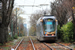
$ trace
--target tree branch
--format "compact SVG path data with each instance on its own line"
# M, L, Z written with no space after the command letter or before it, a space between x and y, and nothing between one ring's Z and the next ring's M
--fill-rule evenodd
M8 24L10 23L10 19L12 12L14 1L15 0L12 0L11 8L10 9L9 14L8 18L9 16L8 21L7 25Z

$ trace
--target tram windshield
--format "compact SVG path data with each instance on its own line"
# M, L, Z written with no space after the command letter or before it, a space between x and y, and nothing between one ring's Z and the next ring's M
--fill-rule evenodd
M52 32L55 31L55 21L46 21L44 22L43 23L44 31L48 32Z

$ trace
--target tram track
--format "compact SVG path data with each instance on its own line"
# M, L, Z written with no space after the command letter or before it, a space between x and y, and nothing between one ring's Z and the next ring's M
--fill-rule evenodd
M54 43L48 42L50 43L46 42L40 42L35 38L27 37L29 38L24 39L26 38L22 38L22 39L17 45L14 50L73 50L73 49L60 43ZM35 39L35 40L34 41L34 39ZM24 46L25 46L25 47L24 48Z
M22 42L24 38L19 42L19 43L14 50L17 50L20 45Z
M42 44L46 45L49 49L50 47L50 50L55 50L53 48L45 43Z
M38 41L36 37L35 39L37 40L34 40L32 39L35 49L36 50L51 50L51 48L47 46L42 42Z
M41 46L43 46L41 45L44 44L46 46L51 50L52 50L54 49L46 44L47 43L42 43L42 44L40 43ZM31 39L30 37L30 39L33 47L33 50L35 50L34 44L32 43L34 43ZM42 49L43 48L41 48L41 49Z
M69 49L69 50L73 50L73 49L69 47L59 43L55 43L57 44Z
M74 50L71 48L67 46L65 46L66 45L60 44L60 43L54 43L54 45L53 46L50 43L42 43L47 46L48 48L50 48L50 50L60 50L61 49L61 50L65 50L66 47L66 50ZM57 45L56 44L57 44ZM56 46L55 46L56 45ZM60 47L61 46L61 47Z
M32 39L31 41L31 37L30 40L33 47L33 50L35 50L35 49Z
M35 48L32 40L29 36L28 39L28 41L26 42L24 37L17 45L14 50L35 50ZM24 43L29 43L27 45ZM25 46L27 47L24 47Z

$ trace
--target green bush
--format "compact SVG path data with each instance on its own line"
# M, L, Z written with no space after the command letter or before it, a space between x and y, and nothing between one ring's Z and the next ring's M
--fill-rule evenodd
M60 34L61 36L61 31L60 30L61 28L59 24L57 27L57 35L59 40L61 38Z
M68 22L67 24L62 26L61 29L61 34L62 36L61 37L64 42L73 42L74 41L73 38L73 29L74 31L73 23L72 22Z
M17 39L18 37L18 35L16 33L14 36L14 39Z
M13 37L8 37L8 41L12 41L13 39Z
M13 39L13 37L10 37L9 40L12 41Z

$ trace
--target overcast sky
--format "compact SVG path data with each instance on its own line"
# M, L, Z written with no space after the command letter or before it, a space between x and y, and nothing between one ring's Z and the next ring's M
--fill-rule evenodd
M29 28L29 23L28 25L29 21L28 23L30 14L34 13L37 9L38 10L50 9L50 1L51 2L55 1L53 0L15 0L15 5L14 5L16 8L16 5L36 5L45 4L49 4L48 6L36 7L30 7L24 6L26 7L19 7L26 13L22 15L19 15L24 18L26 18L26 22L23 23L26 23L28 26Z

